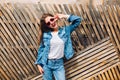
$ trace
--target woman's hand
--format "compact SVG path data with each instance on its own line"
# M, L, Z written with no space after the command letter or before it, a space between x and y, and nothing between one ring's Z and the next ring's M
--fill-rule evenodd
M45 73L44 72L43 68L39 65L37 65L38 69L41 74Z
M58 14L54 15L54 16L56 20L64 18L68 18L69 16L70 15L61 14Z

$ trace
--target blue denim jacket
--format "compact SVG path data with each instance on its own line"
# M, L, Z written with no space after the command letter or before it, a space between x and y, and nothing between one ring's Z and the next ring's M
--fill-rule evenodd
M59 28L58 34L60 38L64 41L64 46L65 44L64 49L64 54L66 59L70 59L73 55L74 53L71 40L71 36L70 38L72 31L76 30L74 29L77 28L80 23L82 20L83 19L79 17L74 15L70 15L69 19L68 17L68 22L72 22L70 25L62 27L63 28ZM51 32L49 32L45 33L47 32L43 33L43 43L41 43L39 49L38 50L38 54L37 59L35 63L36 64L38 64L42 66L46 64L48 59L48 55L50 50L50 41L52 37Z

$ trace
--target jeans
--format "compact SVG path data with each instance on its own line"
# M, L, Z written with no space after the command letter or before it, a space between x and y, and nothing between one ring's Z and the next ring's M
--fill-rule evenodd
M55 79L56 80L65 80L65 72L64 68L63 59L62 58L60 59L51 59L47 61L49 62L45 65L43 67L44 70L43 77L44 80L53 80L53 75Z

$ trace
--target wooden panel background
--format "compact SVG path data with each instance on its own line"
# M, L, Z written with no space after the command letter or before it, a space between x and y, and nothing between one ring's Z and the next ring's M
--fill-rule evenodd
M72 14L72 13L76 15L84 17L83 18L83 20L81 24L72 34L73 45L75 52L76 56L79 52L81 52L88 49L85 48L89 48L94 45L109 37L110 38L110 42L114 45L115 52L117 53L118 57L120 57L120 11L120 5L115 5L97 6L96 8L92 7L87 6L89 5L83 6L79 4L39 4L41 3L35 4L22 4L16 3L18 4L13 4L7 3L9 4L0 4L0 43L0 79L3 80L24 80L24 79L28 80L32 79L33 80L41 79L41 75L39 75L39 73L35 65L34 66L34 62L36 58L38 45L37 44L37 39L39 24L39 20L42 14L48 12L52 13L53 14L57 13ZM92 80L109 80L108 77L111 77L110 79L116 80L117 79L112 77L118 76L117 80L118 78L119 80L120 70L120 64L116 63L118 64L112 66L108 69L104 70L104 72L100 73L97 75L90 78ZM69 24L64 20L62 21L58 21L60 26Z

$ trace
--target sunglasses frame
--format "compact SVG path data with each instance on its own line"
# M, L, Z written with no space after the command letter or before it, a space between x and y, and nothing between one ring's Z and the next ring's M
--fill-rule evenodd
M49 21L46 23L49 27L51 23L49 22L53 22L55 19L56 18L51 18L50 21Z

